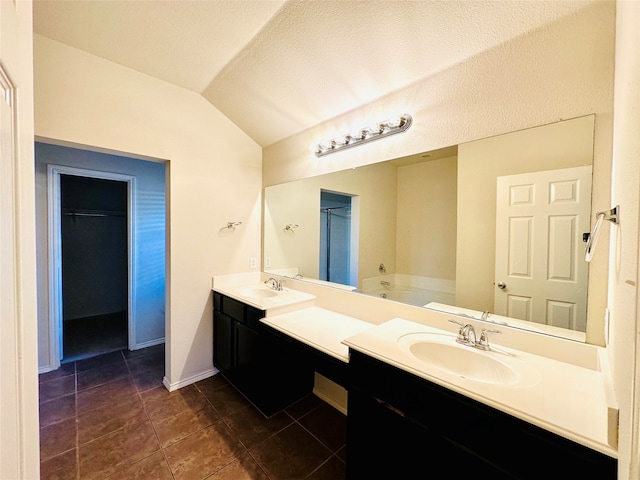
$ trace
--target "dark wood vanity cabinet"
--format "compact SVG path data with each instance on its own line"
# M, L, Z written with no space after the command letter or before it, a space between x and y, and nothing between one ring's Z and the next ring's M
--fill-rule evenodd
M365 478L435 478L460 479L473 478L481 474L493 479L551 480L580 479L615 480L617 473L617 463L615 459L524 421L351 349L350 364L350 386L348 398L347 435L347 478L355 480Z
M266 416L270 416L310 392L313 387L313 377L295 361L288 346L277 338L266 333L260 319L264 317L265 312L214 291L213 332L213 363L227 379Z
M315 371L335 383L348 390L348 363L340 360L320 350L302 342L268 325L264 325L265 330L270 335L278 339L282 344L286 344L292 356L302 369L313 376Z

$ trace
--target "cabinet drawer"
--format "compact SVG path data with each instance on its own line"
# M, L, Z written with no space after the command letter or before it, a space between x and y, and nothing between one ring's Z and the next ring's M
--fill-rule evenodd
M236 320L244 322L245 318L245 304L242 303L230 297L222 296L222 312Z
M260 326L259 320L265 316L265 312L261 310L245 304L232 298L226 296L217 292L214 292L214 311L222 312L237 321L248 324L252 328L256 329Z
M260 330L262 326L259 320L265 317L265 311L257 309L250 306L246 306L246 314L245 312L246 323L248 327L256 330Z

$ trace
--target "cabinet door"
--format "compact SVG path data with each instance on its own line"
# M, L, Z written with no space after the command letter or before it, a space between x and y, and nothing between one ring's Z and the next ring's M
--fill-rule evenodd
M235 344L236 356L235 367L240 371L245 371L248 373L252 367L255 368L260 365L261 345L258 332L254 331L242 323L236 322L235 327Z
M214 311L213 353L213 363L221 372L228 372L234 367L234 350L233 346L234 338L234 324L236 323L233 319L218 311Z
M346 467L348 479L405 479L418 478L423 479L440 478L442 468L434 468L441 461L446 462L441 452L437 452L437 445L426 431L402 416L400 412L394 411L388 406L358 391L350 390L348 398L347 437L347 456ZM439 460L429 459L429 455L436 455Z

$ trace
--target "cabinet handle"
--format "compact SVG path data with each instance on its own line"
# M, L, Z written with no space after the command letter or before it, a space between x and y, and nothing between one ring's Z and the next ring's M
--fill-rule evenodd
M403 417L403 418L407 418L406 414L401 410L380 399L373 397L376 402L380 405L389 410Z

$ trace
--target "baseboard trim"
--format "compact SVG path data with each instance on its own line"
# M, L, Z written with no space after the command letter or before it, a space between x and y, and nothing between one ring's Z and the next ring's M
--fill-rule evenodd
M165 343L165 337L161 337L161 338L156 339L141 343L137 343L134 349L135 350L137 350L149 347L154 346Z
M163 384L167 390L171 392L179 389L194 383L198 381L203 380L212 376L220 372L216 367L192 376L182 379L177 382L171 383L168 380L166 376L163 379Z
M41 366L38 368L38 372L39 376L41 374L50 372L57 369L58 368L54 368L50 365L46 365L48 366Z
M347 408L342 402L336 401L335 397L332 396L314 387L312 393L327 403L332 406L345 415L347 415Z

